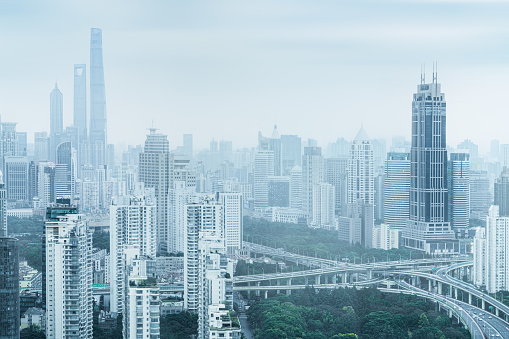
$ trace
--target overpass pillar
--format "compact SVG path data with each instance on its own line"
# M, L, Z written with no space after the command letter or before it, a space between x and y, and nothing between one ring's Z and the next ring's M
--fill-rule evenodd
M329 284L329 276L327 275L325 275L324 280L325 280L325 284Z
M452 309L449 309L448 312L449 318L452 318L453 312L452 314Z
M319 285L321 280L321 275L317 275L315 279L315 284Z
M458 299L458 288L454 288L454 298L457 299Z
M499 314L499 308L495 308L495 314L498 318Z
M470 293L468 293L468 302L471 306L472 302L472 294Z
M438 294L442 294L442 283L440 282L438 282Z
M305 280L305 285L309 285L309 279L306 275Z
M256 291L256 296L260 297L258 296L260 296L260 291L258 288ZM259 287L261 283L262 282L257 282L257 286Z
M292 278L289 278L287 281L287 285L289 286L292 285ZM286 291L286 295L291 295L291 289L287 289Z
M268 290L265 290L264 293L264 298L267 299L268 295Z
M432 281L430 280L428 280L428 289L431 293L432 291Z
M342 278L341 282L344 284L348 283L347 282L347 280L348 276L346 271L345 271L342 276Z
M485 310L486 306L485 300L483 298L482 300L482 309Z

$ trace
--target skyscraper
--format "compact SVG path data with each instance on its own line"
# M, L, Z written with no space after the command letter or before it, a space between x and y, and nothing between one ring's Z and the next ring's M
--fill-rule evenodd
M467 236L466 232L469 226L470 210L470 200L469 161L469 153L450 153L450 158L447 171L448 179L449 199L448 206L449 210L448 213L452 229L454 230L458 238L463 238Z
M27 157L7 156L5 159L5 166L4 179L6 187L8 201L14 204L26 204L28 200L28 162Z
M184 134L183 137L183 153L190 158L194 157L193 156L193 135L191 134Z
M332 230L336 230L335 207L335 187L328 183L318 183L313 186L313 197L312 224L313 226L327 229Z
M388 152L385 165L384 186L383 193L384 209L384 222L392 228L396 228L401 230L405 227L409 217L410 175L410 157L409 153Z
M225 192L223 193L217 193L217 199L223 206L224 211L223 218L224 236L226 252L229 255L233 255L242 248L243 232L243 198L241 193L229 192Z
M302 187L302 204L303 210L308 216L310 221L312 217L313 205L313 186L324 181L323 165L324 161L322 155L322 151L320 147L313 146L313 147L304 147L304 156L302 162L302 178L303 182Z
M87 114L86 91L86 64L74 64L74 105L73 120L74 126L78 128L78 138L80 143L87 141L88 136L87 127ZM76 144L75 147L79 147Z
M3 178L0 174L0 237L2 236L6 237L8 232L7 225L7 193L3 179Z
M89 138L91 146L91 150L95 155L92 156L93 166L97 167L105 164L105 148L107 144L107 119L106 106L105 87L103 63L102 42L102 30L98 28L91 28L90 58L90 121Z
M166 136L160 133L156 133L157 129L151 128L146 140L144 150L139 156L139 180L144 183L146 188L154 188L157 201L157 239L158 249L167 251L170 247L169 240L170 233L168 219L168 197L169 189L173 187L173 154L169 150L169 143Z
M76 152L72 145L72 143L67 141L62 143L57 147L56 154L55 177L55 198L65 197L69 197L74 200L75 189L76 173L77 169Z
M274 125L274 128L270 139L269 140L269 150L274 152L274 176L281 176L282 174L282 149L281 138L279 132L277 128L277 125Z
M504 168L499 178L497 178L494 184L494 205L499 206L499 215L505 217L509 216L509 168L505 167Z
M147 202L144 196L125 196L114 199L110 209L110 272L111 276L110 285L111 296L110 311L116 314L124 312L124 301L126 297L125 293L126 289L125 283L128 273L127 269L131 262L134 258L144 256L155 260L156 254L156 207Z
M47 221L45 233L46 265L46 338L54 339L77 338L92 338L92 324L93 320L92 309L93 298L92 293L92 262L91 258L92 244L92 235L89 229L87 220L81 214L69 214L60 217L58 221Z
M325 181L330 184L334 186L335 190L335 214L337 215L344 214L346 210L347 196L347 178L348 158L329 158L325 160Z
M0 338L10 338L15 339L20 337L20 312L19 289L19 245L17 239L0 235L0 315Z
M301 138L296 135L281 135L282 170L284 175L288 175L293 167L302 165L302 159Z
M441 85L437 83L435 73L432 83L426 84L423 79L417 87L417 93L413 94L412 111L412 141L411 156L410 215L409 221L403 233L403 240L406 247L431 253L456 253L460 250L449 222L448 208L446 129L446 109L445 94L441 92Z
M60 139L63 132L63 96L61 92L58 88L55 82L55 87L50 95L50 154L51 160L55 160L55 151L57 146L60 142Z
M257 211L261 211L268 207L268 178L273 175L274 171L274 152L266 150L258 150L255 155L254 164L254 206Z
M302 168L297 165L292 168L290 175L290 192L289 196L290 200L290 207L296 209L302 209L302 183L303 185L302 178Z

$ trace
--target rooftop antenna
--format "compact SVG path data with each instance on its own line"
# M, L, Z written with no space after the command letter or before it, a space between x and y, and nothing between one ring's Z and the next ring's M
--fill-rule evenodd
M421 81L421 85L424 84L424 80L423 65L425 64L421 63L421 79L420 79Z
M438 83L438 63L439 62L435 61L435 66L434 81L437 85Z

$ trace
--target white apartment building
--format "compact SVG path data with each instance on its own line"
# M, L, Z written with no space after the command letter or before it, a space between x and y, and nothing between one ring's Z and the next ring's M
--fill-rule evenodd
M241 193L232 193L229 192L225 193L217 193L217 199L224 207L223 222L225 241L228 256L229 255L233 255L242 248L243 230L243 198Z
M273 207L272 210L272 217L271 222L290 223L299 223L299 219L305 219L308 215L300 209L293 208Z
M59 221L49 221L45 223L46 231L45 247L46 253L46 338L55 339L78 338L93 338L92 328L93 316L92 303L93 299L92 292L92 263L91 259L92 237L88 227L88 222L82 214L69 214L59 218Z
M476 232L474 239L473 251L474 257L473 277L474 283L477 287L485 286L486 282L485 278L486 276L486 267L485 263L486 255L486 228L482 227L477 227Z
M335 207L335 188L332 184L326 183L318 183L313 186L313 195L312 218L311 226L332 230L336 230Z
M381 225L375 225L373 228L373 234L372 247L374 248L388 250L392 248L399 248L399 239L400 229L391 227L389 224L382 223Z
M174 253L185 252L186 238L185 220L186 214L185 205L190 202L190 198L197 195L193 187L188 187L185 181L174 181L174 187L169 191L168 198L168 211L169 231L170 231L168 252Z
M115 198L110 208L110 253L111 257L110 264L110 293L111 297L110 306L110 311L115 314L122 313L125 289L126 273L126 267L130 266L130 261L135 257L144 256L155 259L157 250L156 245L156 206L147 203L144 196L125 196Z
M290 207L296 209L302 209L302 168L297 165L291 169L290 176L290 192L289 196L290 200Z

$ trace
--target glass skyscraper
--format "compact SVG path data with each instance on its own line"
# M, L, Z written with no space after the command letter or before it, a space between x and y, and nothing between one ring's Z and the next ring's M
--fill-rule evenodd
M445 94L441 92L441 86L434 75L433 82L427 84L422 80L413 96L412 109L412 144L410 157L411 161L410 204L409 220L403 233L404 245L408 248L437 254L444 253L455 253L459 251L458 244L449 222L448 209L447 166L446 133L446 107Z
M89 134L91 149L93 153L92 160L93 164L96 168L100 165L105 165L105 149L107 142L107 123L106 108L105 87L103 63L102 44L102 30L98 28L91 28L90 60L90 125Z

